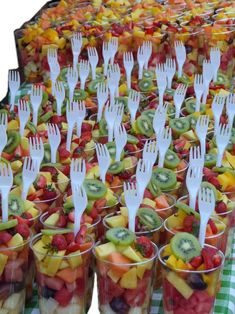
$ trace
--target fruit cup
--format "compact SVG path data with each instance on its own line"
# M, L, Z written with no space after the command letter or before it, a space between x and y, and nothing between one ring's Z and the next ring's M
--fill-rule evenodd
M49 209L53 207L60 206L61 202L61 193L56 188L55 193L56 194L52 197L50 197L47 199L44 198L45 195L42 195L39 199L39 197L33 200L33 202L38 209L41 210L42 213L49 210Z
M59 236L58 231L47 230L44 234L39 234L34 237L30 244L34 254L36 267L36 278L38 290L39 303L40 313L44 314L47 313L53 314L58 313L84 313L88 310L89 306L88 292L89 292L89 279L88 275L91 262L91 253L93 246L93 242L91 238L87 237L81 243L67 240L72 234L65 230L66 233L63 237L63 242L57 241ZM61 245L63 245L63 250L61 249Z

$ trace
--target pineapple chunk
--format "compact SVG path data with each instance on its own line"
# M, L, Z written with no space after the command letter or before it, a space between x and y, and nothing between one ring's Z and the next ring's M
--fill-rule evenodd
M129 246L121 253L125 256L131 260L135 262L141 262L142 260L141 258L134 249L130 246Z
M34 218L39 215L39 210L34 207L32 207L28 209L27 212L31 214L33 218Z
M16 310L14 309L19 308L19 304L20 304L25 293L25 291L21 291L20 293L14 293L8 297L5 301L3 305L3 308L9 310L7 311Z
M7 244L8 247L16 247L22 245L24 242L23 237L18 233L16 233Z
M44 260L42 259L46 256L47 252L47 249L45 247L45 243L41 240L37 241L33 246L34 253L36 256L38 261Z
M153 208L157 207L156 206L156 203L152 200L148 198L144 198L142 202L142 204L144 204L152 207Z
M8 121L7 130L15 130L19 129L19 122L16 120L11 120L9 123Z
M174 269L178 267L176 267L177 260L175 256L174 255L170 255L170 257L166 260L166 264L172 268Z
M24 207L25 211L29 211L27 210L30 209L32 207L34 207L34 203L30 201L26 200L24 200Z
M128 218L128 211L127 207L120 207L121 215Z
M55 253L51 256L46 256L43 262L43 266L45 267L46 273L49 276L54 276L57 272L59 269L63 259L64 254L65 256L66 250L62 250L64 251L59 251Z
M80 251L79 250L77 251L67 255L68 259L67 258L69 265L70 263L71 268L73 269L77 267L82 264L82 258L80 254ZM73 256L74 255L76 256Z
M23 164L22 163L20 160L16 160L16 161L11 162L11 167L14 172L18 172L22 167Z
M136 267L132 267L130 270L123 275L120 281L120 285L122 288L129 289L136 289L137 287L137 271Z
M116 251L116 248L114 244L110 242L105 244L100 245L95 248L96 253L99 258L104 259L110 254Z
M44 222L46 225L55 226L56 226L56 225L59 220L59 213L54 213L48 217Z
M175 288L185 299L189 299L192 295L194 291L193 290L186 282L185 280L184 280L175 273L172 271L170 271L167 275L166 277L167 279Z
M127 220L124 216L120 215L115 215L117 216L113 216L106 219L106 223L112 228L119 227L126 227Z
M1 276L3 272L8 259L8 256L4 254L0 254L0 276Z
M62 193L65 192L68 185L69 181L68 177L64 175L61 171L57 169L58 173L57 180L58 187L59 189Z

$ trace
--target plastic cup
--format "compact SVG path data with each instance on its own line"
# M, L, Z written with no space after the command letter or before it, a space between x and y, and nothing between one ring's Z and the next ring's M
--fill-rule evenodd
M165 262L163 254L165 247L162 247L159 252L159 260L162 266L163 286L163 297L162 295L164 313L169 314L173 314L186 312L195 313L212 314L216 295L220 287L220 279L223 267L224 259L224 255L220 250L218 253L222 258L222 262L220 266L209 270L199 270L195 271L189 270L171 269Z
M145 261L137 263L124 264L112 263L108 261L99 259L96 255L93 249L93 253L96 259L97 282L98 288L99 310L101 314L120 313L120 307L124 308L126 314L131 308L135 308L140 313L150 313L150 309L153 290L153 283L156 265L158 247L154 244L155 249L155 253L153 257L145 260ZM133 271L133 275L131 279L122 283L122 280L117 281L116 279L124 276L127 271ZM137 278L136 272L140 274Z
M53 198L46 200L33 200L33 202L35 205L42 213L49 210L51 208L60 206L61 200L61 196L62 196L59 190L57 188L57 195Z
M43 253L35 249L34 245L42 238L42 234L38 234L31 240L30 245L35 257L36 271L36 279L38 291L39 305L40 312L41 314L61 312L62 313L85 313L89 308L89 301L88 297L89 287L89 269L91 262L91 254L94 243L90 237L87 237L87 242L91 242L92 246L88 249L82 252L75 252L68 255L61 256L56 253ZM62 266L66 264L66 269Z

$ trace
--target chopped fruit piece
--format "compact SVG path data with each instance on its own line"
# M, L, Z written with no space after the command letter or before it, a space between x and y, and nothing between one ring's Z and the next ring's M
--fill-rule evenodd
M186 299L189 299L192 295L194 291L193 290L184 280L175 273L172 271L170 271L166 277L168 281L172 284L172 286L176 288L179 293Z
M18 233L16 233L7 244L8 247L16 247L22 245L24 242L23 237Z
M142 260L141 258L135 250L130 246L128 246L125 250L121 251L123 252L121 253L129 259L135 262L141 262Z
M0 276L2 276L4 269L8 259L8 256L4 254L0 254Z
M52 242L51 243L53 247L57 248L57 250L66 250L67 246L67 242L64 236L59 234L58 235L54 235L52 239Z
M129 289L136 289L137 287L137 272L136 267L132 267L130 270L123 275L120 281L120 285L122 288Z
M131 262L132 261L121 254L122 253L116 252L112 252L107 258L107 260L111 262L110 269L114 270L112 271L114 272L121 275L128 271L129 269L129 265L125 266L125 264L130 264Z
M153 246L151 242L147 237L142 236L137 239L136 247L137 251L139 251L144 257L148 258L152 256L154 252L154 250Z
M107 258L107 256L116 251L115 245L112 243L111 242L97 246L95 250L98 257L102 259Z
M68 291L66 288L62 288L62 289L56 292L54 298L59 304L60 306L65 307L69 304L73 296L73 293Z

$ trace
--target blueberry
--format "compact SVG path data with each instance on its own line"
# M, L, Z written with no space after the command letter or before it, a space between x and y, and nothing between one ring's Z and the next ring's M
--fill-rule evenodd
M42 287L41 293L42 297L46 298L47 299L51 298L51 297L53 298L56 291L45 286L46 287Z
M201 274L193 273L188 276L187 281L190 287L195 290L205 290L207 288L207 284L203 281Z
M193 48L191 45L185 45L186 51L187 54L192 52Z
M127 314L130 308L130 307L125 301L122 297L114 297L110 303L110 306L113 311L119 314Z

